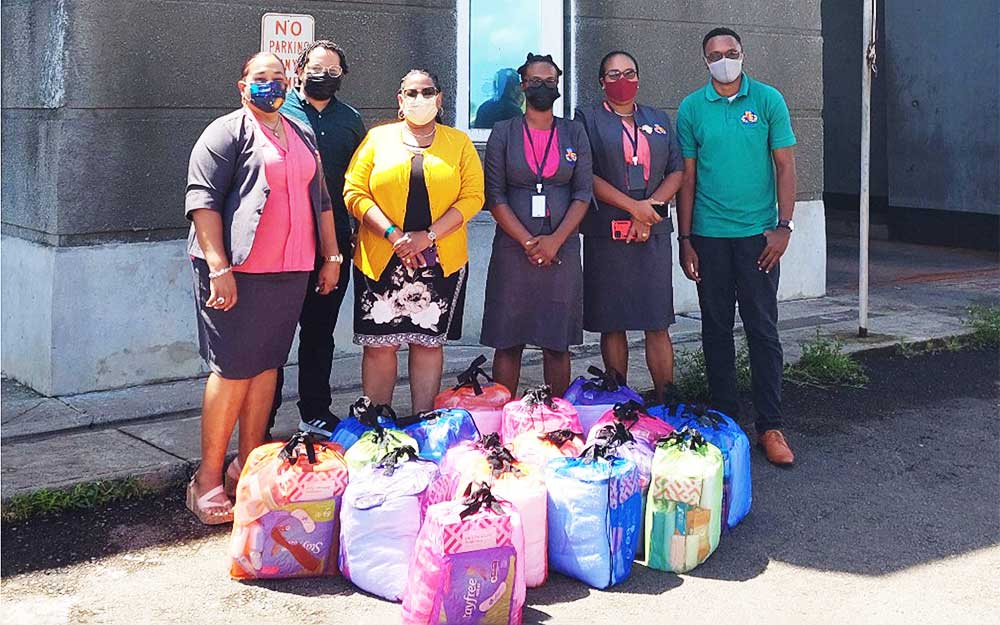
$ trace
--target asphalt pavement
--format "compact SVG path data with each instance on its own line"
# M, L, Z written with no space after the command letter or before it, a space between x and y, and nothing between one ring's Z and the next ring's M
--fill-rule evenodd
M753 455L754 501L750 515L729 535L705 564L684 576L635 567L630 579L603 592L553 573L545 587L529 591L524 623L568 624L613 622L617 625L690 622L777 623L983 623L1000 621L1000 479L1000 423L1000 363L996 351L943 352L906 357L891 349L861 355L872 382L866 389L815 390L785 385L789 438L798 456L794 469L770 467L756 450ZM399 606L361 593L341 578L236 583L227 577L227 530L202 528L184 508L178 492L154 498L2 526L2 624L93 623L349 623L358 625L399 622Z

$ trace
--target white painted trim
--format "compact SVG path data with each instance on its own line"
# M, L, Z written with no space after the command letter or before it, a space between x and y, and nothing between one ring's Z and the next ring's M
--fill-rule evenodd
M491 134L489 129L469 128L470 70L470 50L471 0L456 0L456 49L457 53L456 66L456 89L454 111L457 128L467 133L475 142L486 142ZM564 2L554 0L537 0L540 4L542 44L536 52L551 55L559 67L564 69L564 73L560 80L560 92L565 95L557 103L555 114L562 117L572 110L576 102L576 81L568 80L572 92L567 103L565 86L568 78L575 75L575 70L571 72L565 67ZM576 26L574 21L571 26L574 46L575 40ZM558 33L550 42L545 37L552 33ZM571 5L571 14L575 16L575 0Z

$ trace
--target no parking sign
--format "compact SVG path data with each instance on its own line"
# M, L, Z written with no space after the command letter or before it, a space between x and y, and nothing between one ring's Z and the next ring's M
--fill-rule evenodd
M296 81L295 76L296 62L303 49L314 40L315 30L315 21L313 16L304 14L291 14L267 13L262 16L261 35L261 51L273 53L281 59L285 67L287 76L293 85Z

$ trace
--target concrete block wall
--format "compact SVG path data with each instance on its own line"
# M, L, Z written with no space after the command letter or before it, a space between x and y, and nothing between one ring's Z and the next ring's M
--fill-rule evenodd
M317 36L338 41L347 51L350 70L340 97L360 109L368 123L394 118L397 81L411 67L425 67L440 74L450 121L456 81L456 0L246 2L231 0L12 0L2 5L3 102L2 255L2 371L51 396L199 375L205 369L198 356L189 270L182 240L188 227L182 213L186 163L191 146L209 121L239 105L235 86L241 61L259 46L261 14L271 11L307 13L315 16ZM682 97L708 79L698 53L701 36L714 25L731 25L743 34L749 56L747 70L786 93L799 139L799 229L783 275L782 297L816 296L825 290L822 189L822 74L819 0L769 0L753 6L698 0L624 3L598 0L566 1L567 91L583 103L597 98L596 64L605 51L624 46L636 53L642 63L644 100L674 112ZM463 344L477 344L493 223L485 213L470 223L472 262ZM678 311L696 309L693 287L677 272L674 279ZM352 351L350 307L345 303L337 334L338 350Z

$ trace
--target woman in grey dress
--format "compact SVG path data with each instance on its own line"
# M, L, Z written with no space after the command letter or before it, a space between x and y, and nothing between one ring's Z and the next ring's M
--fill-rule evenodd
M481 344L495 348L493 370L495 379L517 394L523 348L531 344L543 349L545 381L558 396L564 393L570 382L569 346L582 343L582 310L583 284L578 227L592 199L591 150L586 134L581 124L553 116L552 105L559 96L558 81L561 72L549 56L530 55L518 70L526 100L526 114L496 123L488 141L485 162L487 204L497 222L488 274Z
M665 387L673 382L673 352L668 328L674 321L672 282L671 222L667 217L666 206L680 188L683 172L683 162L672 123L665 111L636 103L639 77L637 61L628 52L614 51L603 57L598 77L605 96L598 105L576 112L575 119L584 123L594 155L594 206L580 227L584 237L584 328L601 334L601 349L605 366L627 376L629 357L626 331L643 331L645 335L645 356L658 400L663 401ZM616 222L625 239L615 239L611 233Z

